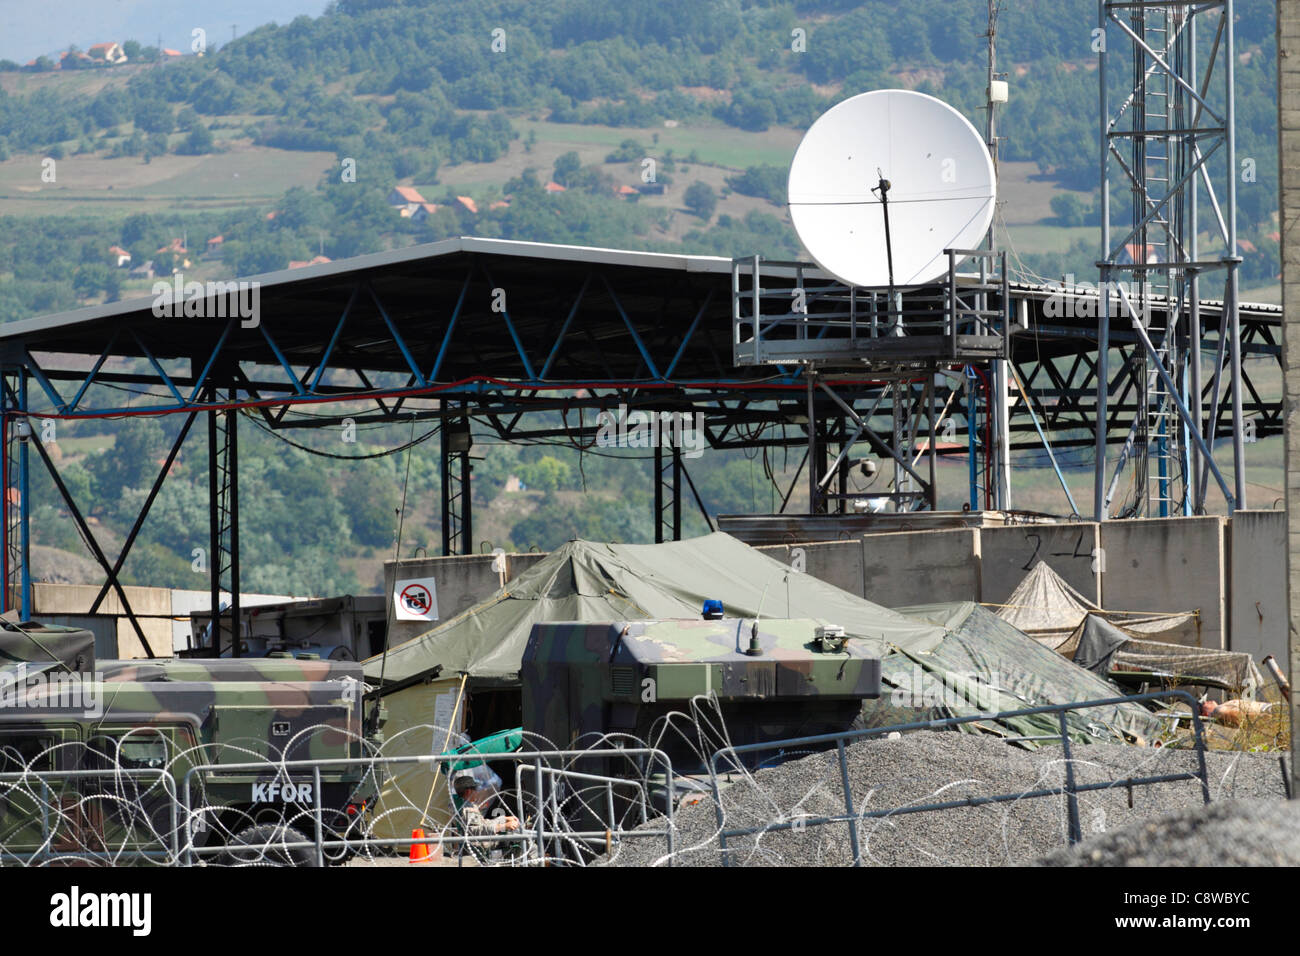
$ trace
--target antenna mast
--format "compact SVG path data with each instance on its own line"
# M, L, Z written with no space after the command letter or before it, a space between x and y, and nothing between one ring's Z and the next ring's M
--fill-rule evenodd
M1011 506L1010 489L1009 424L1009 380L1007 360L999 358L992 362L994 386L993 407L988 410L992 427L992 447L985 452L994 455L994 503L999 510L1008 510ZM999 183L999 167L996 105L1007 102L1008 92L1005 74L996 73L996 22L1002 0L988 0L987 32L986 143L993 166L993 179L995 191ZM993 217L990 221L986 242L990 253L995 249L996 199ZM1011 329L1005 328L1002 334L1009 335ZM974 454L973 439L969 454Z

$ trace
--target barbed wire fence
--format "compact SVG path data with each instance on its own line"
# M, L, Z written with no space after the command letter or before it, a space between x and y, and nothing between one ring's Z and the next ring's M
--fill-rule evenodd
M379 745L351 734L357 757L321 759L268 758L258 747L227 743L183 748L154 728L131 729L107 748L96 741L67 741L27 752L0 745L0 865L378 865L405 862L414 847L426 847L447 860L488 866L587 865L890 865L904 852L916 863L969 863L974 842L987 864L1025 862L1026 843L1044 853L1102 827L1115 807L1134 809L1134 787L1181 785L1188 800L1211 797L1204 751L1102 745L1070 749L1067 738L1032 754L981 734L933 732L962 728L934 720L900 735L888 728L757 745L736 745L715 697L701 697L655 721L644 740L627 734L588 735L565 747L528 732L514 753L412 752L414 739L464 741L447 728L427 723L405 729ZM479 763L492 769L478 825L470 825L449 784L454 766ZM344 734L337 726L317 725L288 740L278 754L309 753L315 734ZM1238 753L1216 768L1216 796L1246 757ZM943 826L912 827L919 815L947 818ZM496 831L503 815L516 817L517 829Z

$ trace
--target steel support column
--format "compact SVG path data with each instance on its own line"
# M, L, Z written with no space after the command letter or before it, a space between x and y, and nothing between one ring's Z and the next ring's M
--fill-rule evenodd
M221 531L222 526L220 501L221 493L219 473L218 411L212 410L207 412L208 426L209 539L208 563L210 600L210 651L212 657L220 657L221 639L220 577Z
M231 599L230 604L232 627L232 657L241 657L242 622L240 608L240 562L238 468L238 409L232 408L225 412L227 423L226 436L227 440L226 455L229 489L228 495L230 558L229 566ZM233 403L236 399L236 390L232 386L230 398Z
M667 540L680 540L682 527L681 499L683 466L680 448L675 445L668 449L668 463L664 463L665 453L661 442L655 442L653 466L655 470L655 542L661 543ZM671 500L665 503L666 494Z
M443 556L473 553L472 514L472 466L470 456L473 438L468 414L462 419L444 418L440 435L441 517ZM462 423L459 428L452 428L456 423ZM467 409L468 401L460 405Z

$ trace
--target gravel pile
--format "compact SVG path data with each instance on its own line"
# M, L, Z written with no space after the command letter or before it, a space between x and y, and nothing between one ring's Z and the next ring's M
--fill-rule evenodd
M1065 763L1059 746L1029 752L988 737L949 732L919 732L896 739L863 740L848 749L850 787L856 813L1062 786ZM863 860L866 865L1010 865L1034 862L1051 848L1067 846L1068 827L1065 798L1050 796L987 805L859 820L858 829ZM761 827L806 815L838 815L844 812L839 766L834 752L815 754L743 777L737 775L721 797L727 828ZM1084 837L1116 831L1171 811L1203 806L1197 781L1180 781L1132 788L1121 786L1078 795ZM828 824L727 839L732 865L823 866L853 863L847 824ZM1196 770L1193 752L1106 745L1073 748L1076 784ZM1283 778L1276 756L1214 752L1207 755L1212 800L1284 797ZM677 811L676 865L721 865L715 805L708 796L703 802ZM627 840L608 859L609 865L642 866L662 862L666 848L660 840Z
M1085 840L1075 847L1058 850L1037 861L1038 865L1087 867L1142 866L1191 866L1195 867L1300 866L1300 808L1290 801L1232 800L1170 814Z

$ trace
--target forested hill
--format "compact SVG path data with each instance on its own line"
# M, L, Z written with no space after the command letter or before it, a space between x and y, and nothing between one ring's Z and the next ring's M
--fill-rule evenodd
M0 322L149 292L155 275L202 280L248 275L464 234L615 247L793 258L802 254L783 206L786 171L803 129L830 104L867 89L901 86L938 95L984 127L986 0L341 0L323 16L258 29L225 45L169 52L125 36L114 66L70 46L57 61L0 62ZM998 116L1002 145L1001 236L1024 274L1095 276L1098 130L1093 0L1011 0L998 19L998 62L1010 82L1010 101ZM247 421L241 460L245 585L272 594L374 590L405 493L403 553L438 542L438 467L427 443L411 455L343 460L323 447L319 428L289 440ZM573 536L630 542L654 539L652 464L558 446L499 445L480 429L473 485L477 547L547 548ZM1269 0L1237 0L1238 155L1253 171L1238 187L1246 296L1267 295L1277 273L1274 6ZM52 454L107 549L115 554L180 422L172 418L60 423ZM131 582L201 588L191 555L206 544L206 447L190 439L124 569ZM690 464L693 485L711 514L776 510L799 459L718 450ZM33 475L34 541L54 555L48 574L66 579L82 546L47 477ZM1019 506L1059 511L1055 477L1017 453ZM357 457L398 449L411 437L400 428L373 426L358 436ZM965 493L964 463L940 481L944 507L960 507ZM707 527L693 508L685 509L687 534Z
M801 130L833 102L866 89L904 86L941 96L983 126L985 0L815 0L662 0L614 4L599 0L341 0L323 16L260 29L202 55L169 56L127 40L128 62L106 68L69 54L61 65L0 63L0 320L120 296L132 283L107 261L113 244L162 268L174 265L170 241L181 236L199 254L210 237L223 237L222 273L253 274L322 254L334 259L459 233L630 247L795 256L800 251L780 205L785 168ZM998 21L999 64L1010 74L1011 100L1000 116L1011 226L1043 226L1019 237L1027 268L1050 276L1095 260L1092 199L1096 181L1095 5L1084 0L1024 0L1005 5ZM1276 272L1276 176L1273 5L1265 0L1238 2L1238 154L1256 161L1255 179L1240 188L1241 232L1255 248L1244 269L1247 285L1271 282ZM615 192L621 184L640 187L638 162L655 157L665 193L632 205ZM436 210L404 220L386 200L398 183L415 185ZM55 182L42 179L45 158L64 163ZM552 179L567 189L563 195L540 188Z

